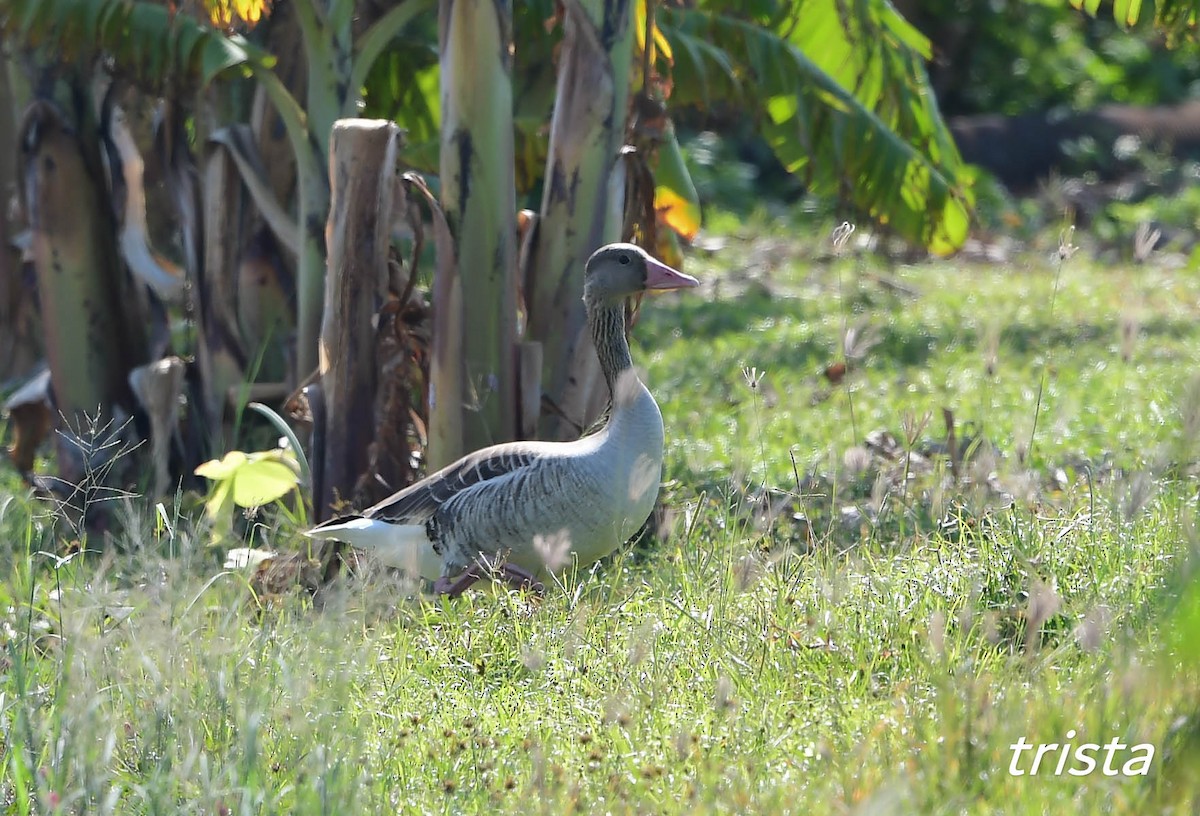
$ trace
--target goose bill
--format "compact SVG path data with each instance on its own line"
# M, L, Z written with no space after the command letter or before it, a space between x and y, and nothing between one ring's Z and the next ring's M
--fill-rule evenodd
M697 287L700 281L693 277L677 270L652 258L647 258L647 267L645 288L651 290L668 290Z

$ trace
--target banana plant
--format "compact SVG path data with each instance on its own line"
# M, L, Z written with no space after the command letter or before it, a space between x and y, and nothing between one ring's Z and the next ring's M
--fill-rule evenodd
M756 117L759 128L786 169L801 176L813 192L845 199L862 215L941 256L956 250L966 238L973 204L972 180L941 117L923 65L933 55L929 40L903 19L888 0L806 0L744 4L724 0L707 0L692 7L659 9L659 22L672 48L675 63L668 67L672 104L706 108L731 104Z
M17 231L6 203L11 200L17 188L16 169L16 129L11 127L0 127L0 382L25 377L31 372L40 355L39 330L37 313L30 288L24 284L22 253L16 246ZM0 57L0 119L15 123L19 120L24 105L21 100L24 95L11 57Z
M252 74L277 111L291 146L297 174L296 221L299 225L297 370L304 376L315 369L322 308L324 272L324 227L329 201L328 175L325 171L332 122L357 112L366 75L395 34L419 15L433 11L435 0L407 0L392 7L356 39L351 36L356 5L348 0L299 0L294 5L305 51L308 77L303 101L296 99L272 69L273 58L238 35L228 36L193 19L146 0L11 0L0 24L0 28L34 45L45 43L81 58L105 54L149 91L204 87L222 75L246 71ZM223 21L243 16L256 21L267 3L240 1L208 3ZM265 198L259 201L276 211L281 207Z
M580 298L584 261L600 245L619 238L623 219L611 217L609 183L622 146L630 92L634 37L634 0L571 0L564 4L563 35L543 194L535 236L523 271L528 310L528 336L543 348L542 392L555 408L542 416L541 435L560 438L576 433L588 423L587 408L600 377Z
M431 468L441 467L470 450L516 437L515 341L516 337L516 199L514 187L512 81L512 3L502 0L486 3L469 0L441 0L439 14L441 73L441 205L455 243L454 261L434 283L434 343L431 370L430 442L427 457Z
M109 216L99 154L80 134L95 126L86 103L75 108L72 122L62 112L70 105L38 101L25 114L20 135L19 173L22 209L27 215L31 236L31 252L37 275L46 345L57 408L66 426L57 439L58 484L78 488L91 478L92 469L100 467L83 438L90 427L121 426L120 413L128 417L134 402L126 377L130 371L145 360L145 320L127 279L119 274L115 236Z
M299 0L285 7L303 45L303 82L295 81L247 38L219 29L255 23L271 8L267 0L206 0L211 26L148 0L8 0L0 10L0 32L25 44L43 44L89 64L100 53L147 91L187 101L199 88L250 83L264 99L284 132L294 166L294 207L281 200L291 174L257 167L230 131L204 126L225 163L217 178L248 200L297 263L295 369L300 380L316 367L325 278L329 135L335 120L360 111L384 113L410 130L401 160L426 172L441 171L436 188L448 229L431 286L435 309L428 463L441 463L466 449L516 435L516 405L550 405L537 431L541 436L570 436L596 412L597 379L579 299L583 261L599 244L632 234L669 252L672 233L691 238L698 227L698 206L668 117L673 106L731 106L755 117L782 162L817 191L844 196L862 213L939 253L951 252L965 237L971 203L970 182L930 94L923 67L930 45L886 0L699 1L661 6L647 0L440 1L437 44L427 34L435 0L403 0L382 13L352 0ZM222 315L211 330L245 333L246 317L219 302L206 304ZM539 211L516 226L517 201L541 184ZM205 275L204 253L193 247L188 273ZM232 239L210 243L216 258ZM233 200L213 187L206 193L215 200Z
M149 0L14 0L0 7L0 34L6 40L50 54L63 54L72 65L91 66L101 55L113 62L121 76L150 94L160 94L178 103L221 80L239 84L247 75L272 105L290 144L296 179L295 210L280 201L229 138L215 143L215 150L227 152L256 208L275 232L277 241L296 253L295 368L300 379L316 369L318 336L324 309L325 227L329 204L328 153L332 122L357 111L368 70L398 32L420 14L433 12L434 0L408 0L392 7L356 33L355 3L344 0L302 0L292 5L306 54L304 90L299 99L273 70L274 58L239 35L230 34ZM202 336L198 353L210 423L219 420L232 384L245 377L249 360L237 339L224 342L248 322L212 292L235 287L240 241L214 241L217 217L204 224L203 190L195 190L197 172L183 164L177 176L182 182L177 193L185 234L184 259L195 290L201 294L198 325ZM256 21L269 4L260 0L207 3L220 22ZM127 371L144 360L123 360L114 354L95 374L110 379L108 368ZM110 314L79 325L143 325L143 320L120 321L120 310L112 309ZM65 374L56 374L56 394L62 399L77 380ZM110 404L113 395L92 389L87 397L92 407ZM202 182L229 178L221 167L206 167ZM236 201L242 192L227 183L219 203ZM66 372L70 366L52 354L51 367ZM89 300L94 310L105 310L104 299ZM232 352L224 355L210 353L212 345ZM50 345L66 347L57 335ZM67 329L50 326L50 335ZM222 215L220 205L207 209ZM82 246L72 251L87 254Z

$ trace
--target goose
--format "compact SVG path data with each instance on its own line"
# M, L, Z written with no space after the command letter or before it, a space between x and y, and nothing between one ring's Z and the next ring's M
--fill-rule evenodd
M511 584L544 592L543 580L573 565L584 568L615 550L638 531L652 512L660 487L664 432L658 404L634 371L625 332L624 299L643 291L698 287L699 280L663 264L632 243L614 243L600 248L586 262L583 293L587 322L611 399L611 413L599 431L570 442L522 441L494 445L469 454L358 514L332 519L308 531L309 537L337 540L372 553L382 563L432 581L436 593L457 596L478 579L492 575Z

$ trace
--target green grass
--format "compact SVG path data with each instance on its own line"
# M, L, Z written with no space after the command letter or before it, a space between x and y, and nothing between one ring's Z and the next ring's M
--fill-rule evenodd
M883 267L853 258L812 264L748 231L720 255L689 269L720 291L646 302L634 352L662 406L668 436L666 506L655 537L537 602L506 593L473 592L459 600L413 600L387 575L366 575L336 587L316 610L301 592L256 610L244 575L223 571L199 517L174 510L165 525L132 502L120 540L85 542L111 554L57 562L54 518L19 495L0 504L0 551L11 567L0 585L0 722L4 733L0 794L10 812L147 813L675 813L1192 812L1200 798L1192 773L1200 753L1200 596L1189 576L1197 493L1194 367L1200 356L1200 279L1161 268L1097 268L1077 257L1062 268L1036 257L1007 269L945 265ZM1073 729L1076 742L1152 743L1156 749L1149 776L1010 776L1012 742L1062 743ZM877 340L836 386L820 372L840 358L844 328L862 324ZM265 513L258 542L297 547L295 532ZM941 409L952 410L961 453L951 467ZM859 448L874 430L897 439L891 457ZM768 372L752 389L742 368ZM10 473L4 492L21 493Z

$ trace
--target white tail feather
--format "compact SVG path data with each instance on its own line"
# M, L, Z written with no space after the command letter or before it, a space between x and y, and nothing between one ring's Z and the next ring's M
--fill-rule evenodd
M309 537L342 541L356 548L369 551L383 564L432 581L440 577L442 570L442 559L435 553L423 525L399 525L363 518L357 518L337 524L323 526L306 532Z

